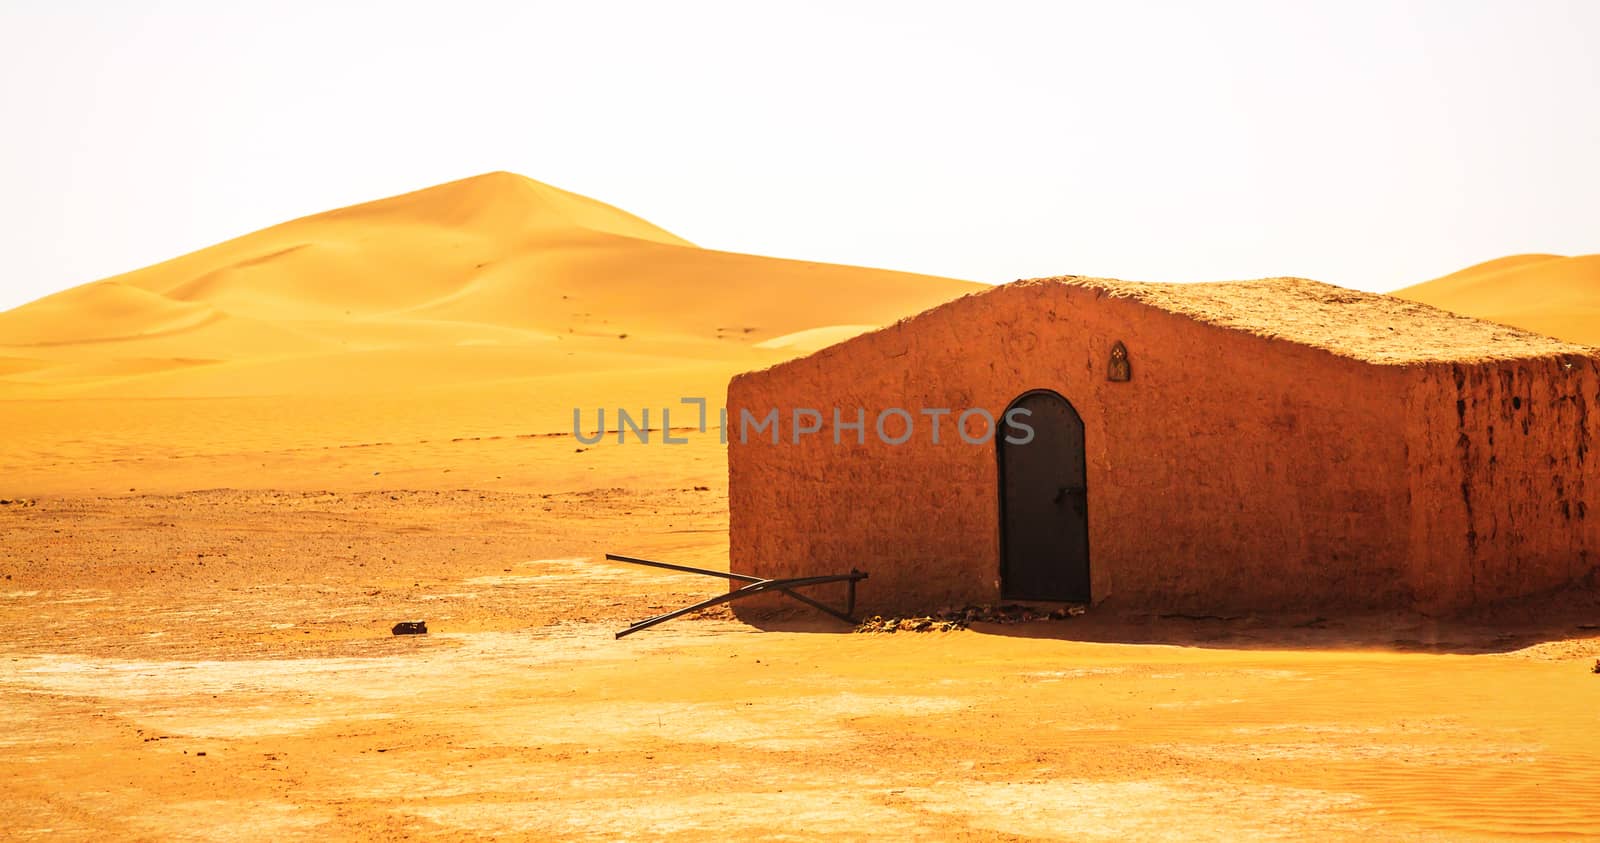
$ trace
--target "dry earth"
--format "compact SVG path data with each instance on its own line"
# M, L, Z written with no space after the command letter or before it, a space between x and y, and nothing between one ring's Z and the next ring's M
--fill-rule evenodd
M51 497L0 507L0 795L8 838L155 839L463 839L490 834L542 839L1168 839L1577 838L1600 832L1600 677L1588 671L1600 651L1599 633L1539 618L1495 626L1443 625L1419 619L1166 619L1095 613L1069 620L926 634L861 635L803 617L761 631L714 613L613 640L625 623L716 592L715 581L603 562L608 549L714 567L725 562L725 480L662 476L621 486L561 487L592 456L607 476L647 449L613 446L587 451L527 439L554 480L510 490L237 491ZM426 618L428 637L392 637L390 624ZM687 451L718 456L711 443Z

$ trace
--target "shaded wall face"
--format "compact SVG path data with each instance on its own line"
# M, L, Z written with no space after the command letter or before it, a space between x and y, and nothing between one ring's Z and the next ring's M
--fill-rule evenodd
M960 440L946 416L936 445L922 410L983 408L998 419L1015 396L1032 389L1053 389L1072 403L1085 422L1091 581L1094 598L1131 606L1259 609L1393 604L1406 598L1403 562L1409 530L1404 433L1397 416L1405 375L1289 344L1205 326L1089 288L1042 285L1005 288L924 314L912 324L873 334L774 370L739 376L729 387L730 543L733 569L772 577L867 570L860 597L864 611L911 610L999 599L998 468L994 444L971 445ZM917 419L912 438L897 447L880 441L872 423L880 409L902 408ZM739 442L741 410L761 418L775 408L782 427L777 445L767 432ZM835 445L831 414L836 406L850 422L858 407L866 410L866 443L856 444L853 430ZM821 410L824 429L795 443L791 423L795 407ZM1128 349L1133 378L1117 383L1106 377L1111 346L1120 339ZM904 429L896 418L886 428L893 437Z
M1591 451L1600 441L1600 385L1594 358L1577 357L1472 365L1426 366L1407 393L1407 438L1411 459L1409 479L1414 505L1408 578L1422 608L1442 611L1481 605L1576 584L1592 585L1600 548L1600 457Z

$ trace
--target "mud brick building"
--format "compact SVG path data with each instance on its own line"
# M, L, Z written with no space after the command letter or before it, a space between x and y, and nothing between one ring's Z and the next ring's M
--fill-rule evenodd
M1444 612L1572 587L1594 588L1600 557L1600 466L1592 450L1600 436L1600 351L1398 300L1298 279L1170 285L1067 277L1016 282L966 296L890 326L769 369L736 376L728 391L731 561L733 570L766 577L869 571L859 602L866 612L921 610L1010 599L1067 601L1180 610L1339 610L1405 608ZM765 428L740 427L746 413Z

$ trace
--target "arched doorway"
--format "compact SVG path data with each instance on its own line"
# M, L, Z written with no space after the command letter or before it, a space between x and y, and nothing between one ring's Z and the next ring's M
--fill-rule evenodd
M1088 603L1090 595L1086 470L1083 421L1067 399L1050 390L1034 390L1018 396L1007 409L1007 419L1012 419L1011 411L1020 408L1028 412L1013 417L1033 430L1031 438L1020 428L1004 427L997 436L1000 496L1001 594L1006 599Z

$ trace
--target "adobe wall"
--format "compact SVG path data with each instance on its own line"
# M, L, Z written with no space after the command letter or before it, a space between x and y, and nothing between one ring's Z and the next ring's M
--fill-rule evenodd
M729 386L730 545L732 570L773 577L868 570L859 594L863 612L905 611L999 599L998 497L995 447L962 444L945 421L943 445L931 444L923 417L912 440L897 447L878 442L871 419L883 407L985 408L997 418L1026 389L1051 388L1070 400L1085 421L1092 590L1095 598L1120 605L1202 610L1393 606L1410 600L1406 563L1412 527L1405 429L1398 419L1407 376L1400 368L1371 366L1299 345L1205 325L1095 288L1061 284L1016 284L967 297L900 324L767 371L737 376ZM796 406L820 409L866 407L867 444L834 445L828 418L823 431L791 445L789 419ZM761 436L738 442L740 409L760 416L776 406L783 426L781 445ZM1105 375L1110 346L1123 340L1134 370L1131 382L1110 382Z
M1600 391L1596 358L1574 355L1474 365L1433 365L1420 368L1406 396L1410 484L1414 506L1408 579L1423 610L1449 611L1578 584L1593 586L1600 555L1600 458L1591 450L1600 444Z

